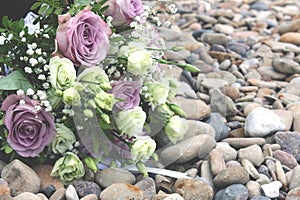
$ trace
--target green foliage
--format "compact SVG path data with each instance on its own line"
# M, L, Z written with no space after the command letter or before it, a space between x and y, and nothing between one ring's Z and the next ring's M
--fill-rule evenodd
M0 90L16 90L21 89L25 91L29 88L33 88L33 87L26 77L25 78L24 74L18 71L14 71L7 76L0 79Z

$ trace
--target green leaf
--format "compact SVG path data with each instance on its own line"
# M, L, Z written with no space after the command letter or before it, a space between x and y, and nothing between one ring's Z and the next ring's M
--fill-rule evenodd
M41 2L37 2L35 3L31 6L31 10L35 10L43 3Z
M21 72L17 71L12 71L8 76L1 78L0 79L0 90L16 90L21 89L25 91L29 88L33 88L33 87L26 77Z
M74 0L74 5L77 6L86 6L90 4L92 0Z

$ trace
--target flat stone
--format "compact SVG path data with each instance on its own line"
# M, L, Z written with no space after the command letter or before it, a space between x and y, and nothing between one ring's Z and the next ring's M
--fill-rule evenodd
M195 136L181 141L174 145L169 146L163 149L160 154L159 156L162 164L179 163L184 163L198 157L199 158L205 158L214 147L215 147L216 143L215 139L212 136L204 134L200 134L200 135Z
M239 149L238 156L239 160L246 159L248 160L256 166L260 166L264 161L264 158L262 150L257 144L255 144L248 147ZM253 156L254 155L256 156Z
M215 137L216 141L219 141L227 137L229 133L229 129L226 123L226 119L219 113L214 112L212 113L211 113L209 117L205 120L205 123L208 124L213 128L215 133Z
M204 134L206 134L212 136L214 138L216 138L215 129L210 124L197 120L184 120L184 123L188 126L187 131L184 135L184 138L182 139L187 139L197 135Z
M155 182L152 178L148 177L145 177L143 178L134 185L139 188L143 193L143 198L148 199L152 199L156 194L156 187Z
M263 137L280 130L285 130L285 124L284 124L282 119L276 114L270 110L262 107L258 107L253 110L247 117L245 123L244 130L245 128L245 134L250 137Z
M179 194L185 199L203 199L212 200L214 195L214 193L213 188L206 183L200 180L186 179L177 179L174 185L175 189L175 192Z
M299 73L300 71L300 67L299 63L296 62L290 59L286 58L274 58L272 64L275 70L278 72L286 74L292 74Z
M136 180L135 176L127 170L119 168L115 168L111 167L112 168L107 168L103 170L98 170L95 176L95 182L101 186L101 187L105 188L115 183L125 183L134 184Z
M225 160L226 163L226 161L235 160L237 157L237 151L228 144L230 143L224 142L218 142L216 145L216 146L215 150L216 149L222 152L224 160Z
M297 20L285 21L285 22L280 24L279 27L278 33L279 32L281 34L283 34L289 32L297 32L298 29L299 31L300 25L300 19L295 19Z
M260 184L258 182L251 180L246 184L247 189L249 193L249 197L252 197L261 195L260 186Z
M214 149L210 152L209 157L209 158L212 174L215 175L216 175L222 171L226 168L225 161L223 157L223 153L219 150L218 149Z
M54 193L49 199L50 200L65 200L65 196L66 190L65 188L58 188Z
M224 169L224 170L214 177L213 182L215 187L221 189L233 184L246 184L249 180L249 175L247 171L242 167L238 166L234 166L236 167L232 167Z
M279 197L279 191L282 186L282 183L279 181L274 181L268 184L264 184L261 186L262 192L263 190L264 195L270 198L275 198Z
M286 166L290 168L290 169L294 169L298 164L296 158L292 155L284 151L280 150L277 150L273 152L273 157L281 162L281 164Z
M39 197L33 193L29 192L24 192L17 195L17 196L12 199L14 200L41 200L40 197Z
M221 190L219 190L215 196L214 200L231 200L236 199L243 200L247 200L249 196L248 190L247 189L244 185L240 184L233 184Z
M252 138L227 138L223 140L222 141L222 142L226 142L228 143L235 148L240 149L240 148L249 147L249 146L257 144L258 145L262 145L266 143L266 140L263 138L256 137Z
M299 155L300 149L300 133L298 132L277 132L274 138L276 142L277 143L281 146L281 150L286 152L292 155L296 158L297 162L300 162L300 153Z
M292 171L291 177L289 183L289 190L296 189L294 188L300 187L300 165L299 165L295 167Z
M300 199L300 186L298 187L297 187L289 191L286 196L285 200L295 200Z
M289 82L285 89L286 91L286 93L292 94L298 96L300 96L300 90L299 92L300 82L300 77L296 78L295 78Z
M76 190L73 185L69 185L66 190L65 196L67 200L79 200L78 194L77 194Z
M285 34L281 35L280 40L282 42L291 43L296 45L300 45L300 33L294 32L289 32L287 33L283 33Z
M227 42L227 36L225 34L221 33L204 33L202 36L202 41L211 45L214 44L218 44L226 46Z
M16 196L24 192L28 192L35 193L39 192L41 184L41 181L37 174L28 166L19 160L15 159L4 167L1 173L1 178L5 179L8 183L8 185L11 190L11 192L12 196Z
M126 183L115 183L109 186L101 192L100 197L101 200L114 200L127 199L142 200L143 198L143 192L137 187L133 185Z

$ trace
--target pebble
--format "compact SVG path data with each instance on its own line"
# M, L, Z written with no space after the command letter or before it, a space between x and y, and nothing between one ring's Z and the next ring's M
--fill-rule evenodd
M65 198L66 189L64 188L58 188L54 193L49 199L50 200L64 200Z
M174 185L175 191L177 193L181 195L184 199L188 200L203 199L212 200L214 195L214 191L213 188L206 183L200 180L186 179L177 179Z
M268 109L261 107L256 107L247 117L245 123L245 128L244 126L246 136L253 137L263 137L280 130L285 130L285 125L280 117L272 111Z
M230 167L225 169L214 177L213 182L215 187L221 189L233 184L246 184L249 180L249 175L247 171L242 167L238 166L233 166L235 167Z
M33 193L29 192L23 192L17 195L17 196L12 199L14 200L41 200L41 198ZM76 200L75 198L74 200Z
M156 194L156 187L155 182L152 178L148 177L145 177L143 178L134 185L139 188L143 193L143 198L146 199L152 199Z
M101 192L99 185L94 182L81 180L75 180L77 181L73 181L72 184L74 187L79 197L80 198L81 198L89 194L96 194L94 195L99 196Z
M233 184L221 190L219 190L215 196L214 200L237 200L235 199L243 200L247 200L249 195L247 188L244 185L240 184Z
M249 195L249 197L252 197L261 195L260 184L258 182L251 180L246 184L246 185Z
M271 198L275 198L279 197L279 191L282 186L282 183L279 181L274 181L268 184L265 184L261 185L262 192L263 192L265 196Z
M291 43L296 45L300 45L300 33L294 32L289 32L282 34L280 38L280 42L282 42Z
M73 185L69 185L66 190L65 195L67 200L79 200L79 198L75 188Z
M296 158L292 155L284 151L280 150L277 150L273 152L273 157L278 160L283 164L281 165L284 165L291 169L294 169L298 164Z
M134 175L127 170L119 168L115 168L111 167L103 170L98 170L95 176L95 182L101 186L101 187L106 188L111 185L115 183L125 183L134 184L136 181L136 179Z
M127 199L142 200L143 198L143 192L137 187L133 185L126 183L114 183L103 190L100 195L100 199L103 200L114 200Z
M294 188L300 187L300 167L299 165L295 167L292 171L291 178L289 182L289 188L290 190L292 189L296 189Z
M222 152L223 157L225 161L226 163L226 161L235 160L237 157L237 151L226 142L218 142L217 144L216 142L216 147L215 149L220 151L221 152Z
M292 74L299 73L300 71L300 67L299 63L296 62L290 59L286 58L274 58L272 64L272 65L276 71L285 74Z
M277 132L274 137L275 141L281 146L281 150L282 150L294 156L299 163L300 159L300 154L299 156L300 148L300 133L298 132L291 132L287 131L289 132Z
M264 159L263 153L261 147L256 144L252 145L251 146L239 149L238 154L238 158L241 160L245 159L249 160L252 164L256 166L260 166L263 163ZM254 155L256 156L253 156Z
M212 112L209 117L205 120L205 123L209 124L214 130L215 134L215 136L214 136L216 141L219 141L227 137L229 133L229 128L226 124L226 119L219 113Z

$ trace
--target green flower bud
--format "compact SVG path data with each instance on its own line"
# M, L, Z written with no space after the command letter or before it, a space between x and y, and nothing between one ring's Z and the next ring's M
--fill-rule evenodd
M173 103L167 103L170 109L176 114L182 117L186 117L187 115L179 106Z
M140 137L136 137L136 138L130 149L131 155L131 159L136 162L136 161L147 160L151 157L154 152L156 148L156 143L153 139L148 136L138 136Z
M140 173L141 172L142 173L144 177L148 177L149 175L145 165L143 162L139 162L135 164L137 165L136 166Z
M75 88L72 87L67 89L63 92L63 102L70 105L74 105L78 104L81 98L79 93L78 92Z
M164 129L164 131L172 143L175 144L180 140L183 139L184 135L187 131L188 128L185 122L183 121L186 119L181 118L177 115L174 115L165 126Z
M90 157L85 157L84 160L84 162L89 169L90 169L95 173L96 173L98 168L97 167L97 162L94 158Z
M54 95L58 96L62 96L63 94L62 90L58 89L57 88L54 92Z
M94 99L95 102L97 107L101 110L103 109L109 111L111 111L114 103L115 102L114 99L114 95L112 94L110 94L102 90L100 90L96 95Z
M84 176L85 172L83 164L79 158L78 157L78 156L71 152L67 152L64 157L62 157L56 161L53 167L50 175L54 177L57 177L64 182L68 182L73 180L74 179L78 179Z
M110 124L110 119L108 115L104 113L101 113L100 115L101 119L103 119L105 123Z
M146 101L151 103L154 107L165 103L167 100L169 93L169 86L163 83L159 82L146 82L143 87L142 94L145 100Z
M94 109L98 108L97 107L97 106L94 100L93 99L89 99L91 100L88 100L88 106Z
M84 109L84 112L83 110L84 115L88 118L93 118L94 114L92 110L90 109Z

